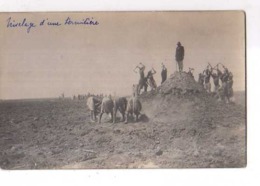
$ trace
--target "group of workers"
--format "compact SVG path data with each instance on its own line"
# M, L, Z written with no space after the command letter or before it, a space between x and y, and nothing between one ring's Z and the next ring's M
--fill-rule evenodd
M220 63L213 67L209 64L207 66L205 70L201 73L199 75L198 83L202 85L208 93L211 93L211 85L210 80L212 76L214 84L214 89L213 94L220 100L225 100L227 104L231 101L234 101L233 92L233 74L222 64ZM139 70L139 77L140 75L139 81L137 87L137 94L138 96L143 88L145 93L147 90L148 86L150 86L152 90L156 89L157 85L155 81L153 76L156 72L154 68L152 68L148 72L146 76L145 75L145 67L142 63L138 63L140 64L136 66L134 70L135 73L138 73L136 70L137 69ZM176 64L176 68L179 72L183 72L184 49L184 48L179 41L177 44L175 55ZM167 78L167 69L163 63L162 62L162 66L161 77L162 78L161 85ZM190 74L194 79L193 73L194 69L193 68L189 68L188 74ZM222 70L219 68L222 67ZM221 81L221 86L220 84Z
M135 67L134 72L137 73L139 73L139 80L137 90L137 95L139 95L141 90L144 89L144 92L147 92L148 85L151 89L151 90L155 90L157 87L156 81L155 80L153 76L156 72L154 68L152 66L151 71L150 69L145 77L145 67L142 63L138 63L140 64ZM163 63L162 64L162 68L161 75L162 79L161 84L167 79L167 69ZM136 69L140 70L137 72Z
M229 69L222 64L220 63L213 67L209 64L208 64L206 68L203 72L199 74L199 78L198 81L205 89L208 93L211 93L211 85L210 80L211 76L213 78L214 86L214 90L213 92L218 100L222 100L226 101L226 103L232 102L234 101L233 88L233 76L232 72L228 70ZM222 70L219 68L222 67ZM221 81L221 86L220 84Z
M113 110L115 119L117 107L122 112L123 120L125 115L125 111L129 109L132 102L133 112L138 100L137 96L140 95L142 88L144 92L147 92L148 85L153 91L158 87L153 76L158 72L152 67L145 76L145 65L139 63L134 69L134 73L139 73L139 81L137 85L133 85L133 96L131 99L123 101L119 99L112 102L111 101L113 96L109 95L109 96L101 94L99 95L94 95L89 93L88 95L78 95L78 99L84 98L88 98L87 104L90 109L92 122L96 120L96 114L101 112L99 121L101 120L102 114L105 107L109 108L104 99L109 100L115 109ZM214 88L213 95L220 100L225 100L227 104L231 101L234 101L233 92L233 75L224 65L220 63L213 67L208 63L208 64L204 71L199 74L198 82L208 93L212 93L211 90L211 83L210 81L212 76L214 84ZM176 65L176 71L183 72L184 47L178 41L175 55ZM161 65L161 85L165 82L167 78L167 69L163 63ZM193 68L189 68L188 74L193 78L194 78L193 74L194 70ZM113 118L112 110L109 106L111 114L111 118ZM77 99L76 95L72 99ZM139 112L141 108L141 102L140 107Z
M137 88L137 94L139 95L141 90L144 89L144 92L147 92L148 85L149 86L151 87L151 90L153 90L157 88L157 85L153 77L153 76L156 72L154 68L151 68L148 72L146 77L144 72L145 70L145 66L141 63L135 67L134 72L138 73L137 72L136 69L140 70L139 71L139 74L140 76ZM176 53L175 51L176 66L176 70L178 65L178 67L180 72L184 71L183 70L184 49L184 48L179 41L178 43L177 41ZM161 68L162 66L161 77L162 79L161 84L163 84L167 78L167 69L163 63L162 62Z
M102 93L101 94L97 94L89 93L87 94L83 94L73 95L72 98L74 100L86 100L90 97L94 97L98 99L98 100L102 100L104 96L105 97L111 97L111 94L107 95Z

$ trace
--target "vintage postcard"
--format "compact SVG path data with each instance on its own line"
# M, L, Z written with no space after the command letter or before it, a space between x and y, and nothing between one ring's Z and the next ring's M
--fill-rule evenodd
M181 11L177 12L171 11L155 12L114 12L0 13L0 169L61 169L172 168L241 168L246 166L246 60L245 13L241 11Z

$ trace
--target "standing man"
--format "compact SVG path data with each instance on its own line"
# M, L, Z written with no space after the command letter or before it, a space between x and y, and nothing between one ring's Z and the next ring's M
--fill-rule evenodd
M180 44L182 43L178 42L177 45L175 56L175 58L179 68L179 72L182 72L183 70L183 66L184 52L184 47Z
M163 84L163 83L167 78L167 69L163 63L162 64L162 70L161 74L162 80L161 84Z
M203 73L199 73L198 83L204 87L204 77Z
M228 86L228 94L230 101L234 102L235 100L234 101L233 87L233 75L230 71L229 73L229 77L227 82Z
M204 87L209 94L211 91L211 86L210 79L212 70L211 72L209 64L206 69L206 70L203 71L203 75L205 75L204 78Z
M224 71L222 78L222 83L224 98L226 101L226 103L229 103L230 99L229 101L229 84L228 82L230 73L229 72L227 68L223 65ZM233 86L233 83L232 84Z

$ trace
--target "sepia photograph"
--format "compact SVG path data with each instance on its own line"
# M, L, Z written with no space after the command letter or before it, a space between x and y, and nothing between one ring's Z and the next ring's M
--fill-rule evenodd
M56 12L0 13L0 168L6 170L59 169L161 169L193 168L243 168L247 166L246 59L246 16L244 11L137 11L101 12Z

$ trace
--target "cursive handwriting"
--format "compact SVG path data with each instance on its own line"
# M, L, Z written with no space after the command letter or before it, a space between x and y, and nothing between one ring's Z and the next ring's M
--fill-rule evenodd
M98 25L99 23L98 21L94 20L93 16L92 18L86 18L82 20L78 21L76 21L72 20L69 16L65 21L64 25Z
M27 33L29 33L31 29L32 28L36 27L35 23L31 22L28 22L26 18L25 18L20 22L16 22L16 21L11 18L13 17L9 17L7 20L7 28L23 27L26 27L27 29Z
M75 26L79 25L94 26L99 25L99 22L92 17L88 17L83 19L77 20L72 19L74 18L68 17L63 21L51 20L50 20L47 18L43 19L37 24L34 22L28 21L27 18L23 18L22 20L18 21L17 21L11 17L10 16L7 20L7 28L15 28L22 27L26 28L28 34L32 30L30 29L38 27L39 28L48 26L49 27L69 26Z

